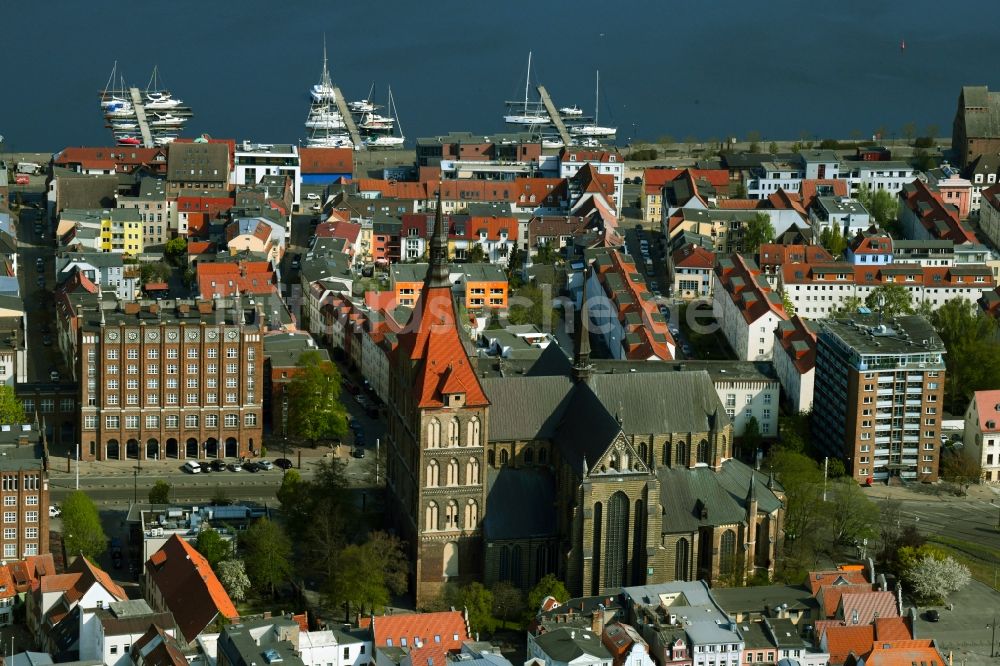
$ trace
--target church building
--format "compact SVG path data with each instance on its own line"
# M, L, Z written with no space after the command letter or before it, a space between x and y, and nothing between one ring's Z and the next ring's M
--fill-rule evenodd
M759 572L773 573L783 534L783 493L777 481L733 459L733 426L706 371L682 370L670 362L641 361L642 372L622 371L622 364L592 360L586 319L578 329L573 362L553 344L531 366L507 373L484 373L466 340L448 281L447 239L439 213L435 221L428 273L411 320L391 364L387 468L389 511L401 536L409 543L414 563L413 578L418 608L435 599L446 583L508 581L526 590L548 573L556 574L574 596L610 593L622 587L702 578L714 585L734 584Z

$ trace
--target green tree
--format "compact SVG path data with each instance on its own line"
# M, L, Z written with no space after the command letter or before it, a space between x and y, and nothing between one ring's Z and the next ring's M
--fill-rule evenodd
M537 247L536 253L533 262L537 264L545 264L554 265L559 257L558 252L550 243L543 243Z
M899 199L886 190L877 190L873 192L866 184L862 184L856 199L867 209L878 226L898 236L899 231L898 218L901 205Z
M487 257L482 245L476 243L466 252L466 263L483 263L487 261Z
M826 515L833 544L850 544L859 542L866 538L873 538L877 533L876 527L879 520L879 509L865 494L857 482L850 478L845 477L829 482L828 498Z
M332 606L348 605L348 609L361 611L367 608L375 612L387 606L393 595L403 594L407 588L408 561L403 543L396 537L384 532L377 531L372 533L363 545L351 544L341 549L336 558L336 566L332 569L325 588L327 601Z
M762 442L762 438L759 423L755 416L751 416L744 425L744 431L742 436L739 440L739 445L740 451L737 452L737 458L753 457Z
M62 525L64 545L67 555L81 555L93 560L103 553L107 546L107 538L102 527L98 511L92 500L82 491L73 491L62 501Z
M171 488L170 484L162 480L158 480L149 491L148 495L149 503L152 504L169 504L170 502L169 496Z
M529 283L522 286L516 293L510 297L507 318L510 325L532 324L540 328L544 327L546 295L537 285Z
M289 431L292 435L310 441L314 447L318 440L339 438L347 431L347 417L345 408L339 400L341 384L340 375L335 365L331 362L322 358L318 351L308 351L301 354L292 378L287 387L289 418Z
M846 238L842 235L839 225L834 224L828 227L824 227L820 235L820 243L835 259L839 259L847 248L848 242Z
M828 477L832 479L844 477L846 474L846 467L843 461L838 458L830 458L828 461Z
M840 315L848 315L856 313L858 309L863 306L863 302L859 297L851 296L844 299L841 304L835 309L834 313Z
M912 314L913 310L908 290L902 284L887 284L876 287L865 299L866 306L874 311L881 310L883 319L890 319L899 315Z
M521 590L510 583L505 581L501 581L494 584L491 589L494 605L494 614L504 626L509 618L517 618L523 613L525 601L524 596Z
M277 585L288 579L292 572L290 560L292 553L291 542L280 526L266 518L261 518L247 529L240 541L248 576L256 587L268 589L273 597Z
M204 556L214 570L217 570L218 564L232 555L232 547L229 541L223 538L217 530L210 528L204 528L199 533L194 545L196 550Z
M776 142L772 141L769 145L768 152L773 155L778 153L778 145Z
M445 587L443 598L446 604L457 609L467 608L470 628L474 632L493 633L497 626L497 621L493 615L494 599L491 591L478 582L472 582L462 586L449 584Z
M782 292L781 296L784 309L786 313L789 317L794 317L796 313L796 309L794 303L789 296L787 292Z
M765 213L757 213L746 225L743 241L744 251L748 253L754 254L758 251L761 244L773 242L775 231L771 222L770 216Z
M927 171L936 167L936 161L926 149L921 148L915 151L912 162L915 168L922 171Z
M562 603L568 600L570 596L564 584L552 574L546 574L529 592L527 598L527 611L533 617L539 610L543 601L550 596Z
M974 391L1000 387L1000 345L996 337L996 321L990 316L963 299L955 298L947 302L934 312L931 319L948 352L945 356L947 370L945 382L945 407L954 413L963 413Z
M949 556L942 556L936 553L928 553L916 558L903 569L903 579L907 583L917 599L926 603L941 603L951 593L968 585L971 579L971 575L969 569Z
M232 559L222 561L218 563L218 576L219 580L232 600L236 602L245 601L247 593L251 587L251 582L246 572L245 563L241 560Z
M143 285L152 282L166 282L171 277L171 269L166 263L160 262L153 262L151 263L144 263L140 268L140 279Z
M23 424L27 421L23 404L16 397L13 386L0 386L0 423L7 425L16 425Z
M320 460L316 468L316 473L310 481L302 480L297 471L288 469L277 493L287 528L298 545L303 569L322 576L331 576L337 564L337 554L349 537L358 536L351 531L358 529L357 510L350 498L349 484L345 472L346 464L340 460Z
M181 262L187 250L187 242L185 237L177 237L167 241L164 247L164 254L166 258L176 265Z
M983 473L980 459L975 455L962 449L957 449L953 447L943 447L940 455L942 476L947 480L958 484L966 491L969 485L980 483Z
M935 140L938 136L939 128L937 124L928 124L925 129L925 135Z

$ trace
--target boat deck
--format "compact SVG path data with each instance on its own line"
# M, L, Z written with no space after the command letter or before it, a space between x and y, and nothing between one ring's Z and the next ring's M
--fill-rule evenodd
M549 115L551 121L557 130L564 145L568 146L572 144L572 138L556 106L543 85L538 85L537 90L542 101Z
M357 126L339 87L333 86L335 102L342 117L349 134L355 150L364 150L366 146L364 141L361 136Z
M146 115L142 91L132 86L129 90L142 138L144 147L151 148L155 146Z

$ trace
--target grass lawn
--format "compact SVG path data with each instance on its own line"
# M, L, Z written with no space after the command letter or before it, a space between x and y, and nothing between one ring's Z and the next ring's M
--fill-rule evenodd
M956 560L968 567L973 578L982 583L997 590L997 573L1000 568L1000 550L969 541L965 541L942 535L936 535L928 537L928 542L939 547Z

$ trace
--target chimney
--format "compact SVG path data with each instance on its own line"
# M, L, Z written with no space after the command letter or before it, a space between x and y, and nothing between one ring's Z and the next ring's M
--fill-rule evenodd
M604 619L603 614L600 610L595 610L592 612L591 623L591 630L596 634L601 634L603 630Z

